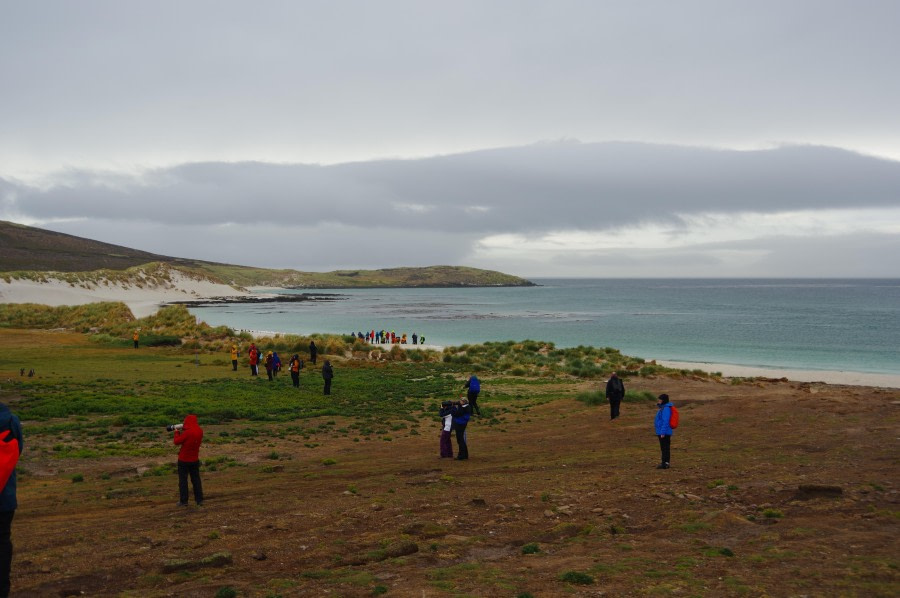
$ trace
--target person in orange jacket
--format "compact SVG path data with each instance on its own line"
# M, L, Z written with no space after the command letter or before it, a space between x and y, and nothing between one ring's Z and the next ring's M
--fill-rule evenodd
M199 426L197 416L189 413L185 418L182 427L175 426L173 443L180 446L177 464L179 483L179 491L180 499L176 506L188 506L188 477L190 477L196 503L199 506L203 504L203 493L199 470L199 452L203 437L203 430Z

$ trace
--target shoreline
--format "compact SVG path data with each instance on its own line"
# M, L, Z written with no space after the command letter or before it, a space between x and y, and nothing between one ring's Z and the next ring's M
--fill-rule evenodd
M708 372L720 372L725 377L743 377L784 378L794 382L819 383L834 385L861 386L891 388L900 388L900 375L846 371L826 370L812 370L781 368L772 368L703 362L689 362L666 360L655 360L657 364L667 367L678 369L697 369Z

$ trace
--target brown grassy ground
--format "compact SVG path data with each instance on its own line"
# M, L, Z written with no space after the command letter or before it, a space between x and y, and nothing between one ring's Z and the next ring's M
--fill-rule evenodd
M282 423L268 426L273 435L205 445L201 458L236 457L236 465L202 473L207 504L178 509L175 476L141 476L148 467L176 460L147 458L52 459L45 450L24 459L14 531L13 587L15 596L226 596L226 585L240 596L647 596L900 596L897 428L900 391L771 381L747 384L661 378L632 380L629 388L669 393L683 415L674 439L672 469L657 471L658 447L652 428L654 404L624 404L622 418L611 424L606 407L590 407L573 400L568 386L558 400L526 409L500 426L469 425L471 461L459 462L438 459L437 421L414 436L359 442L334 434L305 439L274 437ZM801 485L838 486L840 495L800 492ZM590 584L562 580L572 572L590 576ZM490 378L482 402L490 405ZM224 553L221 563L201 560ZM70 479L76 471L85 477L79 484ZM210 437L224 428L205 426ZM15 411L15 396L4 396Z

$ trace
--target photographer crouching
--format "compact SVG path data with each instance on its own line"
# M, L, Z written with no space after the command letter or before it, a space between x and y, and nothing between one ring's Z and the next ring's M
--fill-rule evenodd
M190 414L185 417L183 424L167 426L167 430L174 431L174 444L181 446L178 455L177 469L178 469L180 499L176 506L188 506L188 476L190 476L191 484L193 488L195 501L198 506L203 505L203 493L199 470L199 452L203 436L203 431L200 427L196 415Z

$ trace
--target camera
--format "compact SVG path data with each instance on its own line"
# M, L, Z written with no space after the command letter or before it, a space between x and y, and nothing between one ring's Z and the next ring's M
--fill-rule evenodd
M183 424L170 424L166 426L166 430L169 432L177 431L181 431L183 428Z

